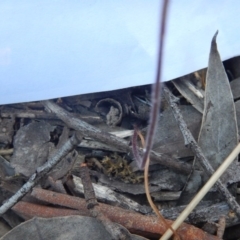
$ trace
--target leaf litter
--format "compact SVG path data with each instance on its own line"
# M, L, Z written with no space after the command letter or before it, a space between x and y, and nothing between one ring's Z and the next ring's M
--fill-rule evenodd
M180 97L180 103L179 107L190 130L213 167L217 168L237 144L239 140L240 107L239 92L240 76L236 75L230 84L215 45L213 43L207 74L205 88L193 74L167 83L172 92ZM102 194L98 201L125 208L129 211L136 211L146 214L150 213L144 193L145 193L142 181L142 172L133 168L134 164L133 156L127 148L119 147L115 142L111 145L92 137L83 136L83 141L65 158L63 167L58 167L47 175L38 186L53 191L62 192L56 186L58 179L66 191L64 195L83 197L79 181L75 180L79 177L80 163L85 162L90 169L91 181L98 186ZM59 148L58 144L66 124L54 114L46 110L40 102L1 106L1 119L0 126L3 133L0 138L1 170L1 188L2 202L7 199L9 188L20 187L18 182L27 181L26 177L30 176ZM144 134L147 128L149 109L149 98L150 86L140 86L123 90L63 98L56 101L61 107L104 132L117 132L119 136L123 131L133 130L136 125ZM196 176L198 188L207 180L207 176L203 173L196 160L194 167L196 170L189 181L187 181L190 171L184 174L174 168L164 166L155 161L151 162L149 174L150 193L164 216L169 219L173 219L177 217L188 202L179 201L189 187ZM156 133L153 144L153 150L161 156L169 158L173 163L176 159L181 162L183 167L190 167L193 162L194 154L185 145L184 139L166 101L162 98L162 105ZM225 215L227 227L238 224L240 220L234 215L229 215L230 210L227 204L219 195L203 200L186 221L190 224L200 225L207 221L218 222L221 215ZM237 159L221 178L227 188L233 184L232 192L236 197L238 181L240 177ZM19 215L26 220L32 217L16 208L13 213L9 211L1 217L11 226L10 213ZM109 123L109 119L115 119L116 115L115 106L121 106L121 121L117 120L113 124ZM69 128L64 140L74 135L73 128ZM110 159L111 163L105 170L103 160ZM135 181L129 182L129 172L130 168L134 177ZM124 141L131 146L131 136L127 135ZM30 195L26 195L21 201L27 203ZM29 221L31 228L36 225L36 221ZM77 220L69 217L68 222L73 223ZM47 176L54 179L53 183L49 183ZM97 108L99 101L104 111ZM37 200L31 199L35 205L40 204ZM35 212L35 217L41 216L41 212ZM13 150L13 154L6 152L9 148ZM111 192L111 199L104 193ZM150 237L149 233L144 235L144 230L141 236ZM94 225L94 221L89 223L91 229ZM43 226L38 226L41 230L46 231ZM10 232L14 237L15 228ZM212 226L211 232L218 229ZM15 175L12 174L11 168L15 170ZM113 156L118 159L123 159L114 161ZM59 221L65 221L63 217Z

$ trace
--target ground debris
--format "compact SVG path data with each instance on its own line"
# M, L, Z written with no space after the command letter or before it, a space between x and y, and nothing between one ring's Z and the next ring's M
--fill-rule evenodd
M123 90L63 98L51 102L64 110L64 114L70 114L73 123L77 118L89 125L83 134L83 138L80 144L72 151L67 154L57 166L46 175L46 179L40 183L43 188L54 189L58 192L64 193L65 197L76 198L73 196L83 197L83 189L79 180L80 163L86 163L90 170L91 179L99 204L106 203L104 210L107 215L107 208L121 207L123 212L127 212L131 215L135 211L145 215L137 215L138 221L144 221L145 217L150 221L152 216L146 216L153 213L147 204L143 182L143 172L137 168L131 150L133 130L135 126L145 135L148 125L148 117L150 106L149 96L150 86L142 86ZM0 177L0 192L2 196L2 200L17 190L38 168L48 160L61 145L75 134L80 129L75 129L76 123L69 125L64 118L60 119L54 112L49 112L44 104L35 101L35 103L17 104L1 107L0 116L0 131L4 128L4 132L0 133L0 154L2 149ZM178 206L180 197L186 187L187 180L192 168L194 154L190 149L186 148L184 140L165 98L162 98L162 108L159 111L160 116L154 141L151 164L149 174L149 185L150 193L157 204L163 216L170 220L176 219L185 206ZM183 85L168 83L169 90L180 97L179 108L193 136L197 139L201 130L202 118L201 107L203 105L207 87L204 82L201 86L192 74L188 84L182 84L189 89L183 93ZM202 202L189 216L186 220L189 224L203 226L205 222L217 223L221 216L225 216L227 229L231 226L239 224L239 220L219 194L215 199L209 198ZM31 203L26 203L30 196L26 197L12 209L25 219L36 216L43 217L44 207L49 210L50 215L45 217L69 216L71 214L79 214L80 210L71 206L52 207L53 202L48 202L43 205L35 200ZM240 129L240 111L239 86L240 78L235 78L230 83L235 102L231 105L236 113L236 127ZM128 220L126 226L132 232L141 232L144 237L159 237L165 230L152 232L130 226ZM218 239L220 238L207 234L205 239ZM2 217L8 220L8 212ZM196 101L201 102L196 106L192 106ZM140 154L143 154L143 149L139 146ZM203 173L199 170L196 174L199 176ZM235 172L239 167L236 162ZM89 214L81 210L83 215ZM203 98L199 97L198 93L202 94ZM108 109L102 112L103 107ZM185 234L182 229L180 234Z

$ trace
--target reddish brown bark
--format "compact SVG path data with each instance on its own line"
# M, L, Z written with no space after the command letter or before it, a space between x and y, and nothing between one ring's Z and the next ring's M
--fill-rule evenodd
M86 207L86 203L84 199L79 198L53 192L41 189L34 188L31 195L40 200L56 205L70 208L74 209L74 210L41 206L35 204L20 202L15 205L12 209L20 214L24 216L35 217L37 216L42 217L51 217L71 215L85 215L89 216L89 213ZM153 216L147 216L117 207L112 206L100 203L99 206L103 214L104 214L111 220L120 224L127 228L130 232L138 234L143 236L152 238L155 237L160 237L165 231L165 225L159 222L157 217ZM197 239L206 240L221 240L217 237L209 234L191 225L183 223L180 227L177 232L181 237L182 239L189 240ZM171 224L172 224L172 221L166 220Z

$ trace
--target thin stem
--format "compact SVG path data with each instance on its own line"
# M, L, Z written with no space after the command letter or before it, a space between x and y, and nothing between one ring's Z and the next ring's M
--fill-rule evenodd
M149 168L150 158L148 157L145 165L144 172L144 183L145 191L149 204L155 213L158 217L160 221L162 221L165 225L166 228L170 228L172 231L172 232L176 238L176 240L180 238L179 237L174 229L168 224L166 220L161 214L155 205L150 194L149 187L149 183L148 178ZM140 137L142 146L144 147L145 146L145 142L144 138L141 133L141 132L136 129L135 130L137 135Z
M160 96L161 86L160 82L161 78L162 62L163 55L164 37L165 33L166 21L168 2L168 0L164 0L163 5L161 20L160 39L159 52L158 57L158 61L157 74L155 83L152 88L152 105L150 115L149 129L147 133L146 141L146 145L143 158L141 163L140 168L144 168L145 165L150 153L153 142L156 126L158 119L160 104Z

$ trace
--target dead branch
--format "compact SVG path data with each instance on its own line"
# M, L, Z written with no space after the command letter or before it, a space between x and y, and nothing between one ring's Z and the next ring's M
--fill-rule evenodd
M131 240L132 239L130 233L124 228L122 226L112 222L106 215L102 213L96 198L95 195L94 189L90 178L89 170L85 163L82 163L80 169L80 174L82 181L84 189L84 194L87 205L87 209L89 210L91 217L97 218L103 225L108 233L111 235L113 239Z
M125 140L103 131L77 118L72 114L60 107L52 101L43 101L42 104L48 109L55 114L64 122L71 128L75 129L75 130L80 132L84 136L93 138L99 141L114 147L125 152L132 152L132 148L129 142ZM156 161L160 164L176 170L185 174L191 174L191 166L176 159L173 160L172 158L165 154L161 154L151 151L150 155L151 159ZM143 150L139 148L139 152L143 155Z
M125 209L131 210L142 213L146 214L151 212L151 208L147 206L139 204L139 203L119 193L114 191L109 187L98 184L92 183L92 184L94 188L95 195L98 201L99 200L105 202L110 203L115 206L120 206ZM83 194L83 187L82 182L80 178L74 175L72 175L73 179L68 180L65 184L72 190L77 193Z
M13 153L13 148L9 149L0 149L0 155L3 155L1 156L5 155L9 155Z
M0 112L0 116L3 118L9 118L13 116L19 118L28 118L32 119L37 118L35 119L53 120L57 120L56 115L54 114L45 112L41 110L36 110L28 109L27 112L24 110L20 110L12 108L8 109L4 109ZM79 118L83 120L91 123L92 122L96 123L100 122L99 123L103 121L100 117L94 116L84 116L80 114L74 113L75 117ZM61 122L60 123L61 125Z
M218 222L217 236L221 239L222 239L225 231L226 225L226 220L225 216L221 216Z
M40 167L36 169L36 171L22 187L10 198L0 207L0 216L6 212L6 211L12 207L23 197L38 183L40 179L44 177L48 172L52 170L55 165L60 162L63 157L65 156L79 144L81 140L81 137L76 134L74 134L71 138L66 141L65 144L54 153L45 164Z

